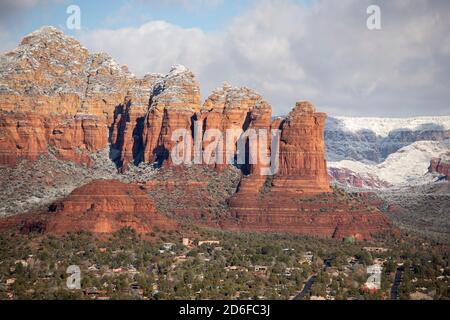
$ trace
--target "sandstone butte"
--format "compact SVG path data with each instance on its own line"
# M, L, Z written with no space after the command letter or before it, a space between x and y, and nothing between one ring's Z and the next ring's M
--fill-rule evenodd
M238 226L228 225L229 228L243 230L299 233L340 239L347 236L352 236L358 239L369 239L375 234L387 229L389 222L377 209L369 209L362 202L344 197L332 192L326 167L324 139L323 138L325 114L315 112L314 106L308 102L299 102L284 121L275 120L272 126L278 126L282 129L278 173L274 176L264 177L255 173L245 178L241 182L237 192L230 200L230 207L238 222Z
M299 102L286 118L272 120L271 106L258 94L249 88L236 88L226 84L212 92L202 106L199 84L192 72L183 66L175 65L167 75L150 74L138 79L124 66L119 66L107 53L92 54L76 40L51 27L44 27L25 37L16 49L0 56L0 165L14 166L22 159L34 160L51 152L58 158L89 166L91 162L90 153L109 147L111 156L121 171L126 170L129 164L144 162L171 166L170 151L176 142L171 141L171 134L178 128L193 130L194 119L201 123L200 130L213 129L281 129L279 172L274 176L260 176L261 165L242 165L244 176L236 193L229 201L231 219L226 219L220 224L223 228L242 230L288 232L340 238L346 236L368 238L391 227L379 211L368 210L363 203L337 197L330 188L324 155L323 127L326 115L316 111L310 102ZM173 224L156 213L152 204L146 200L140 189L115 182L98 182L102 185L91 184L76 190L63 202L48 223L47 229L55 233L83 229L101 233L113 231L123 226L133 226L140 232L150 231L154 222L170 228ZM235 156L236 143L223 146L222 154ZM216 165L214 169L223 170L227 165ZM270 149L270 140L265 147L268 155Z
M46 226L46 231L57 234L64 234L68 232L87 231L98 234L105 233L112 233L126 227L134 228L139 234L149 234L157 228L161 230L175 230L177 226L176 222L157 212L153 203L148 197L146 193L140 189L138 185L128 184L113 180L97 180L81 187L75 190L65 199L61 202L54 204L51 209L50 217Z

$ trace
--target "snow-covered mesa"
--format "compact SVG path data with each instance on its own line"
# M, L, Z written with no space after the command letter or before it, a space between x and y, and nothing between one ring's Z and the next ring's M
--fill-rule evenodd
M370 188L382 188L388 186L394 187L429 183L437 179L428 170L432 158L443 158L450 150L450 116L417 117L411 118L367 118L331 116L326 120L325 133L326 155L331 174L341 183L351 186L362 186Z
M450 150L450 139L443 141L419 141L402 148L396 152L389 155L386 160L379 164L375 165L369 165L358 161L350 160L344 160L336 162L329 162L328 165L331 168L347 169L352 171L362 177L369 175L375 176L393 186L417 185L432 182L435 178L430 174L428 174L428 168L430 164L430 158L439 157Z

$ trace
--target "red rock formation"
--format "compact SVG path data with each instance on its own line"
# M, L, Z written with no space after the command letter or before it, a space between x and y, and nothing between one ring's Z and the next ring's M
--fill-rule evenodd
M389 230L391 225L378 209L368 209L366 204L358 199L350 199L335 193L322 193L299 196L287 191L271 191L270 182L266 185L257 184L260 180L248 179L244 189L240 187L239 191L230 201L231 210L238 221L237 225L227 223L224 227L228 229L246 231L278 232L309 235L340 239L347 236L353 236L360 239L370 239L373 235ZM259 192L254 191L260 187Z
M328 171L332 179L336 182L344 186L359 188L383 188L388 187L391 185L385 181L381 180L377 177L370 174L371 173L366 173L363 175L352 171L346 168L329 168Z
M89 157L89 153L106 147L107 143L107 129L105 117L79 115L75 116L58 116L51 117L34 113L0 113L0 164L15 165L19 159L23 158L31 160L36 160L41 155L46 155L51 147L57 158L72 161L89 165L91 161Z
M369 210L362 202L355 199L350 199L330 191L324 156L323 129L325 114L315 112L314 107L309 103L302 102L297 104L284 122L274 121L273 126L282 128L280 148L280 165L278 173L274 176L263 177L256 175L247 176L241 181L238 191L230 201L230 207L238 222L238 226L226 223L225 228L241 230L284 232L313 235L324 237L341 238L347 236L353 236L357 238L370 238L375 234L387 230L390 226L388 221L377 209Z
M271 106L257 94L248 88L236 88L226 85L212 93L201 109L199 85L192 72L182 66L174 66L166 76L152 75L137 80L125 67L118 66L107 54L91 54L74 39L53 28L45 27L27 36L18 48L0 57L0 164L14 165L22 158L33 160L51 151L59 158L89 165L91 153L111 145L111 151L117 164L124 169L130 161L158 162L169 166L173 164L170 154L176 144L188 136L172 142L172 135L178 129L183 129L192 134L194 120L199 119L203 129L218 129L223 133L228 129L277 129L281 130L279 169L275 176L264 176L261 171L266 165L262 165L259 151L257 164L242 165L243 173L250 174L241 181L238 192L230 201L232 214L218 224L230 229L287 232L334 237L350 235L366 238L389 227L388 223L378 211L367 210L362 203L331 194L324 155L323 129L325 114L316 112L309 102L299 102L285 120L277 119L271 123ZM173 223L155 212L151 202L137 186L125 185L114 180L93 183L76 190L64 201L49 222L48 230L58 233L80 230L99 232L112 232L124 226L132 226L142 233L150 231L155 224L170 227ZM194 212L202 203L202 197L182 202L184 206L175 214L184 215L203 215L206 210ZM245 150L247 161L251 146L268 155L270 150L269 135L265 144L249 145ZM234 141L226 144L218 152L235 156L236 145ZM201 188L199 195L210 184L186 183L192 190ZM221 220L227 206L222 206L218 215ZM205 202L223 205L215 198ZM225 164L216 168L224 169Z
M46 155L49 148L54 150L59 158L85 164L90 162L89 153L107 147L108 139L108 127L112 121L115 106L123 101L128 87L136 81L126 68L118 66L107 54L91 54L76 40L51 27L44 27L24 38L19 47L0 57L0 73L2 80L0 87L0 164L14 165L22 158L34 160L41 155Z
M450 158L445 157L443 158L434 158L430 161L430 165L428 171L431 173L436 174L443 178L443 179L450 180Z
M64 234L68 232L86 231L96 233L111 233L126 227L134 228L139 234L146 234L151 232L156 228L163 230L173 230L178 226L174 221L157 212L152 202L142 190L138 186L130 184L126 184L113 180L99 180L88 184L75 190L64 200L56 206L56 213L50 213L46 228L47 232L58 234Z
M222 88L216 89L208 98L203 105L200 118L203 124L204 131L214 129L219 130L222 134L222 139L223 149L217 151L217 159L219 163L215 163L215 167L219 169L224 169L228 164L228 158L236 157L237 141L241 136L238 132L244 132L249 129L254 129L256 133L260 129L265 129L270 135L271 106L258 94L254 91L245 87L239 88L224 84ZM227 139L224 137L227 131L236 131L236 141L228 141L232 143L227 144ZM204 148L213 141L204 141L203 146ZM253 144L253 146L257 151L259 144ZM256 167L250 170L257 171ZM258 158L258 163L262 160Z
M273 184L275 188L279 188L288 189L293 192L298 193L306 193L329 192L330 190L325 158L325 148L323 134L326 115L323 113L316 113L313 105L308 102L299 102L286 118L281 125L280 160L279 167L279 171L274 180Z
M147 74L143 79L134 81L128 91L123 103L116 107L114 115L114 121L112 125L111 145L113 158L122 170L126 170L128 164L132 161L137 164L143 161L143 151L144 147L143 138L143 132L145 119L149 105L152 89L155 83L163 77L159 74Z
M12 114L0 113L0 164L15 165L20 157L36 160L39 156L39 155L47 152L46 127L45 129L44 119L38 115L32 114L25 115L20 113L16 114Z
M184 129L190 132L196 113L200 111L200 93L199 84L194 75L184 66L177 65L172 67L171 71L154 85L150 103L149 111L146 117L143 136L144 142L144 161L149 162L156 162L170 164L171 160L170 153L172 149L179 141L172 141L172 135L176 129Z

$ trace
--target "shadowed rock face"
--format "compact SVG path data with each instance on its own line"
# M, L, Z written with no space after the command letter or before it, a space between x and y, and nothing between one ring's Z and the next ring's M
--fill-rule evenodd
M153 87L163 76L159 74L148 74L142 79L138 79L130 86L122 104L118 105L115 109L114 116L114 120L112 125L110 138L111 146L111 157L116 163L121 170L126 170L129 163L133 162L137 165L144 160L144 146L143 135L145 120Z
M111 233L126 227L134 228L138 233L145 234L152 232L156 228L167 230L172 230L177 227L176 223L163 215L157 212L152 201L147 196L138 186L130 184L126 184L113 180L99 180L88 184L75 190L63 201L57 204L55 213L50 213L51 217L48 220L46 231L51 233L62 234L69 232L83 231L87 231L95 233Z

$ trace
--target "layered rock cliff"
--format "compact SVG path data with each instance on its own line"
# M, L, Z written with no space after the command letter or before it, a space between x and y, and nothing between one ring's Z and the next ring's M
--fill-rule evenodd
M205 166L205 156L213 156L221 163L211 162L218 176L231 181L213 183L213 175L203 173L204 180L183 175L183 166L177 168L175 177L157 182L142 178L141 188L112 181L102 181L89 184L75 191L65 200L57 205L53 218L49 220L48 230L59 233L77 230L97 232L110 232L129 225L142 233L150 232L154 223L170 228L172 224L156 213L151 202L145 196L144 190L158 199L167 189L171 196L164 201L163 206L170 215L192 218L195 223L206 222L228 229L285 232L333 237L352 235L358 238L369 238L375 233L386 230L389 225L379 212L367 210L362 203L336 196L330 189L325 159L324 130L325 114L316 111L310 102L298 102L286 119L271 120L271 106L259 94L248 88L236 88L226 84L212 93L201 106L199 84L192 72L184 66L174 65L167 75L149 74L140 80L105 54L91 54L74 39L51 27L45 27L26 37L18 48L0 58L0 164L14 166L22 159L35 160L50 153L60 159L86 165L91 165L93 152L109 148L109 155L121 173L126 172L130 165L144 163L161 166L170 171L176 166L170 154L175 146L184 143L186 162L192 162L197 154ZM237 172L230 169L229 163L238 168L243 176L234 195ZM211 133L198 146L192 138ZM279 133L279 149L270 144ZM180 186L188 188L188 192L173 194ZM228 205L224 196L219 200L218 194L231 198ZM266 175L270 166L276 175ZM211 149L212 141L221 142ZM224 135L228 130L231 135L231 140ZM183 133L172 140L181 128ZM280 155L270 158L278 149Z
M292 192L299 193L304 193L329 192L330 190L325 158L325 148L323 135L324 125L326 115L323 113L315 112L314 106L308 102L299 102L284 121L281 123L281 134L280 155L279 172L274 179L273 186L276 188L289 188Z
M204 138L203 145L204 150L211 144L218 143L216 148L210 153L206 149L206 159L215 158L214 166L219 169L224 169L227 165L237 163L237 146L239 142L245 145L251 137L242 135L248 130L254 130L255 134L262 133L258 130L265 129L269 140L271 115L271 106L257 93L253 90L244 87L238 88L225 83L222 87L214 90L205 102L202 108L200 118L204 132L208 130L213 133L215 129L221 136L219 141L215 141L214 136ZM256 172L257 167L249 165L249 156L250 150L244 150L246 154L246 161L247 165L241 163L242 169L245 173ZM254 162L262 163L258 152L259 146L259 140L252 145L256 158ZM224 135L228 133L228 138Z
M148 74L142 79L138 79L132 83L128 90L123 102L115 108L114 115L114 120L112 125L110 138L111 146L111 157L116 162L117 166L123 170L127 168L128 164L132 162L137 165L144 160L144 142L143 137L145 124L145 120L147 113L153 86L163 77L161 74Z
M180 129L184 129L191 133L193 122L201 108L199 84L192 72L184 66L176 65L171 68L170 72L156 83L153 88L150 100L149 111L146 116L144 123L143 140L144 138L144 161L171 164L170 152L179 141L172 141L172 136L175 130Z
M136 80L125 67L120 67L107 54L91 54L76 40L65 35L60 31L52 27L44 27L25 37L16 49L1 56L0 61L0 111L0 164L15 165L21 158L35 160L41 155L46 155L50 148L60 159L89 164L89 153L106 147L108 142L108 125L112 122L115 106L123 101L128 87Z
M308 102L299 102L284 121L276 120L272 124L281 128L281 134L279 170L274 176L263 177L256 175L252 175L243 179L240 184L237 193L230 199L230 205L232 212L238 221L237 225L227 225L230 229L247 230L253 230L315 235L323 237L340 238L347 236L353 236L359 239L369 239L374 235L388 230L390 225L386 218L377 210L368 210L364 203L356 199L350 199L337 193L333 193L329 185L329 179L324 158L323 126L325 119L325 114L316 112L312 104Z

